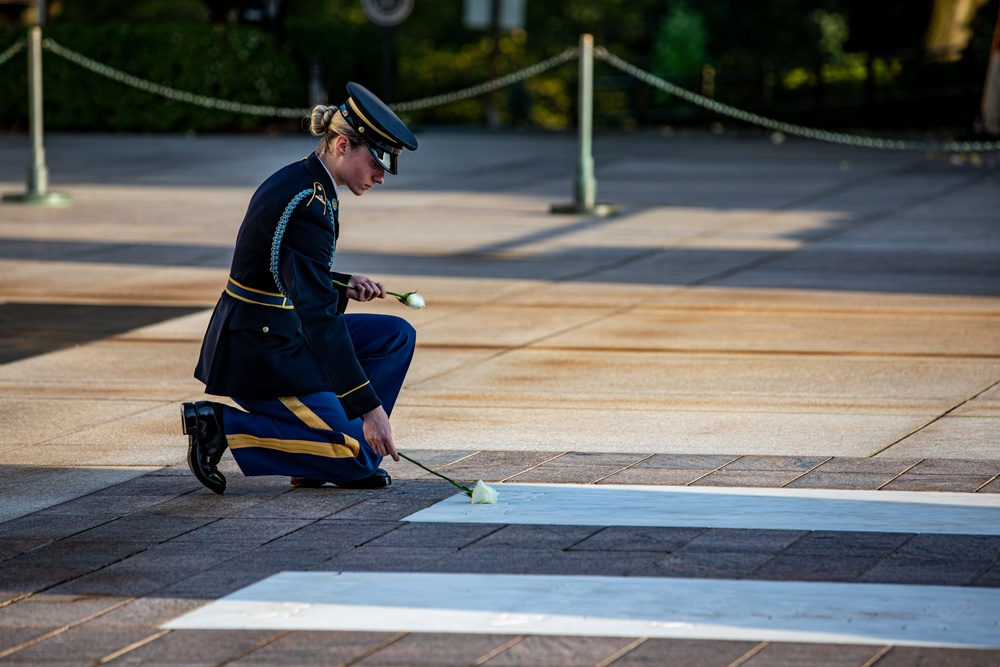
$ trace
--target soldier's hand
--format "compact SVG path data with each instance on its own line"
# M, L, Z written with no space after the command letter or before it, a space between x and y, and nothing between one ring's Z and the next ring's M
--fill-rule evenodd
M400 459L392 439L389 419L383 407L379 407L363 415L363 430L366 441L376 453L382 456L388 456L398 463Z
M386 298L386 293L385 288L382 283L362 275L352 275L348 282L349 288L346 293L348 297L360 302L366 302L378 298Z

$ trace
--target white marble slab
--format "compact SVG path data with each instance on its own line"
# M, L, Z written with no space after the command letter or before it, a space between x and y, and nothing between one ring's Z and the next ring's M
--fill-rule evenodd
M406 517L406 521L520 524L734 528L988 535L1000 535L1000 494L949 493L807 489L554 484L494 484L500 495L496 505L474 505L461 493Z
M237 629L472 633L647 637L860 644L1000 648L1000 597L995 589L905 585L574 576L353 572L281 572L161 626L168 629L231 630Z

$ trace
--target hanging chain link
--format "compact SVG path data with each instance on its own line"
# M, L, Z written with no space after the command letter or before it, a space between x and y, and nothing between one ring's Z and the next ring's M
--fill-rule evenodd
M635 66L612 54L602 47L595 47L594 56L623 72L675 96L714 112L756 125L785 133L833 143L872 148L895 150L958 152L993 151L1000 150L1000 142L927 142L876 138L833 132L786 123L727 105L680 87Z
M1 54L0 55L0 65L4 64L25 47L25 40L20 40L16 42Z
M170 99L219 110L269 117L300 118L308 114L306 109L287 108L239 103L177 90L172 88L144 80L90 59L58 44L47 37L42 43L44 49L97 74L144 91L159 95Z
M546 60L491 81L454 92L403 103L389 105L393 110L401 112L419 110L439 106L457 101L474 97L496 90L537 75L543 72L556 67L578 56L578 48L572 46L561 53Z

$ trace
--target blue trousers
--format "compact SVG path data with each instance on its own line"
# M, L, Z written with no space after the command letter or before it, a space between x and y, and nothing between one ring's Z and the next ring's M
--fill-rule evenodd
M334 391L326 391L303 395L261 399L232 396L233 400L247 412L225 406L223 423L230 449L243 474L247 476L268 475L294 476L333 482L357 480L372 475L383 460L365 441L361 417L349 421ZM391 413L412 358L415 342L415 331L405 320L393 316L362 314L344 316L359 361L387 413Z

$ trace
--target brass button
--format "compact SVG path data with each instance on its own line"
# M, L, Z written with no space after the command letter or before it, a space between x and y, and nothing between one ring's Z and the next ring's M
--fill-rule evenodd
M269 332L269 327L265 326L263 326L262 331L265 334Z

